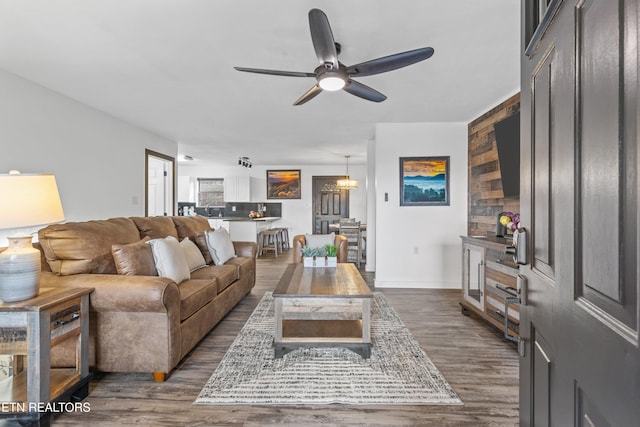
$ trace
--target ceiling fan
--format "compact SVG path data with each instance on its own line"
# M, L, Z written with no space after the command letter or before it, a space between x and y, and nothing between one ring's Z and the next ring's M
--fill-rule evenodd
M367 86L352 79L352 77L363 77L383 73L404 67L430 58L434 54L434 49L430 47L422 48L395 54L360 63L355 65L346 66L337 60L340 52L340 44L335 42L329 22L325 13L317 8L309 11L309 22L312 41L320 65L312 72L299 72L237 67L233 67L239 71L282 76L299 77L316 77L317 83L297 100L292 105L301 105L312 99L324 90L335 91L342 89L351 94L373 102L382 102L387 98L385 95Z

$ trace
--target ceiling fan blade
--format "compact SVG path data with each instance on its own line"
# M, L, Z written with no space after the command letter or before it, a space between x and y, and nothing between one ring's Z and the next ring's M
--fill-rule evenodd
M309 13L309 22L312 41L318 59L321 64L331 64L334 69L338 69L339 65L338 62L336 45L328 19L324 12L318 9L312 9Z
M349 80L351 81L342 89L351 94L364 99L375 102L381 102L388 98L383 94L361 83L357 82L353 80Z
M323 91L322 90L317 83L297 100L293 104L294 106L301 105L305 103L313 98Z
M404 67L430 58L434 52L434 48L427 47L386 56L347 67L347 74L359 77L373 75L390 71Z
M276 70L260 69L240 67L235 67L233 68L239 71L254 73L263 74L283 76L300 77L315 77L315 73L300 72L286 71Z

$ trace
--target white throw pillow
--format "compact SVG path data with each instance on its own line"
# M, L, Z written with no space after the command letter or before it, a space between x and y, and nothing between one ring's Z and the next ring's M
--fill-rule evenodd
M234 246L228 233L224 228L221 227L213 231L207 231L205 234L208 248L215 265L222 265L230 259L237 257Z
M327 245L335 245L335 233L331 232L333 233L327 234L305 234L305 238L306 246L313 248L323 248Z
M180 246L187 261L190 272L192 272L196 270L204 267L207 265L203 256L196 244L192 242L189 238L185 238L180 242Z
M151 246L155 264L159 276L170 278L177 284L190 279L189 265L182 249L177 239L171 236L161 239L153 239L147 242Z

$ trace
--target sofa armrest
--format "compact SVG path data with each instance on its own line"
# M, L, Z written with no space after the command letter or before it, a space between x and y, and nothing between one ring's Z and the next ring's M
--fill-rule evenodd
M293 252L293 263L299 263L303 261L302 253L302 249L306 243L305 235L295 235L293 238L293 242L292 246Z
M95 288L90 295L90 304L91 310L98 312L168 312L172 310L179 310L180 297L178 287L171 279L157 276L134 276L103 274L82 274L59 276L52 273L44 272L41 276L41 287L84 287Z
M254 242L238 242L234 241L233 243L236 255L242 257L257 258L257 244Z
M348 263L348 241L346 237L342 235L335 235L335 245L337 248L337 262L342 263Z

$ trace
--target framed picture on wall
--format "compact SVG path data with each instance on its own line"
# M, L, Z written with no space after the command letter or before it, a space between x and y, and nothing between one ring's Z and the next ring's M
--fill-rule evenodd
M449 170L450 156L443 156L439 157L400 157L400 206L446 206L450 205L449 189Z
M267 199L301 199L301 174L300 170L266 170L267 178Z

